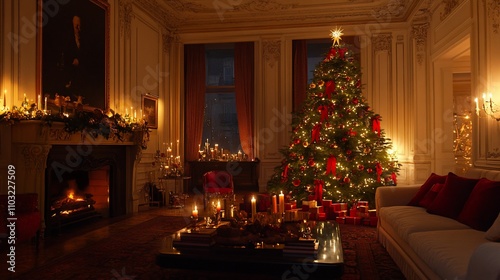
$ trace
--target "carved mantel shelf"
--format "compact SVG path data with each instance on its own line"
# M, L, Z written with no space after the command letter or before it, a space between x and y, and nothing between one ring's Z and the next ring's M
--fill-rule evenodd
M12 143L19 144L59 145L125 145L129 146L140 145L144 135L144 132L140 131L122 134L123 139L119 139L114 135L107 139L102 136L94 137L89 134L84 132L78 133L69 133L64 130L64 123L53 122L50 126L46 122L35 120L25 120L11 126L11 135Z

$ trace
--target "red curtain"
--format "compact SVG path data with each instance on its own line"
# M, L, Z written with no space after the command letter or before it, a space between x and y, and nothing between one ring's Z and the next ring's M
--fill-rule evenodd
M292 54L293 56L292 60L293 90L293 111L299 110L302 106L302 104L306 98L307 80L308 73L307 72L307 40L294 40L292 44Z
M235 88L236 103L240 140L243 152L247 154L250 159L254 159L253 134L254 95L254 42L243 42L235 44L234 62Z
M202 140L205 97L206 82L205 63L205 46L202 44L197 44L195 45L185 45L184 51L185 53L185 121L186 119L185 128L185 150L186 154L185 157L187 161L198 160L199 145Z

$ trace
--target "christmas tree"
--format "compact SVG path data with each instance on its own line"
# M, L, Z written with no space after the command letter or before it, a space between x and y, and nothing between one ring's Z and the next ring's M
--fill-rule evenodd
M361 74L359 63L349 48L341 42L342 29L334 29L331 34L333 44L323 61L319 63L314 71L314 77L307 90L307 96L301 109L293 114L291 140L289 146L280 151L284 157L281 165L276 168L274 174L268 183L268 192L273 193L285 193L298 201L315 199L320 205L323 199L330 199L335 202L351 202L359 200L368 200L372 206L376 188L383 185L396 185L396 175L400 166L391 153L392 144L381 127L381 117L373 112L362 95Z

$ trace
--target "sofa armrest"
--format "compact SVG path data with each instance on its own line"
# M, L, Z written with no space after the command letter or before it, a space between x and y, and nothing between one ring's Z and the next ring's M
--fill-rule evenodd
M422 185L417 185L395 186L385 186L376 188L375 201L376 205L377 213L379 213L380 208L390 206L407 205L414 196L418 191Z
M490 279L495 280L500 279L500 243L496 242L489 242L480 245L476 248L470 259L466 277L466 279Z

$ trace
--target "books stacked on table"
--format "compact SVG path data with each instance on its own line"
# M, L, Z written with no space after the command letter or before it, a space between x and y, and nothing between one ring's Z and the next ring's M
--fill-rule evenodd
M296 241L287 242L283 249L283 256L288 257L299 257L303 258L310 257L316 257L318 250L318 241L315 239L311 239L301 238Z
M181 232L179 240L174 240L173 247L207 247L212 246L215 242L214 238L216 234L216 228L201 228L197 231L191 231Z

